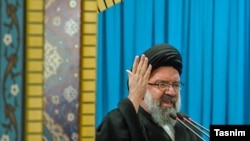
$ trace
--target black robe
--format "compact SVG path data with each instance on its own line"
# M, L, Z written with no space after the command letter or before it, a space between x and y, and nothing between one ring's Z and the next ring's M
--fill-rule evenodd
M136 112L131 101L130 100L126 98L120 102L118 108L113 110L106 115L101 124L97 127L96 132L96 141L171 141L171 139L164 129L160 126L159 126L154 122L149 114L140 107L138 113L138 115ZM185 127L177 122L174 127L175 131L175 141L197 141L200 139Z

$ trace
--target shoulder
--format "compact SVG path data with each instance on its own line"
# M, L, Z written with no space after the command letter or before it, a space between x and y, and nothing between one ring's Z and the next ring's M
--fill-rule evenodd
M104 117L103 122L108 122L110 124L122 124L133 121L134 120L138 118L132 103L129 99L125 98L126 99L121 100L118 105L118 108L111 110L113 111L108 112L106 116Z
M131 140L129 139L141 140L141 135L139 134L134 134L139 132L140 128L137 115L130 100L126 99L123 99L119 104L118 108L115 109L109 112L104 118L101 124L97 127L96 134L96 139L99 141L110 140L108 141L115 140Z

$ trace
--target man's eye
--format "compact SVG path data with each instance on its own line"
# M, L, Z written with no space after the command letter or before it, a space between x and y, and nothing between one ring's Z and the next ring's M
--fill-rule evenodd
M160 88L161 87L165 87L169 85L166 83L159 83Z
M178 83L172 85L175 87L180 87L180 84Z

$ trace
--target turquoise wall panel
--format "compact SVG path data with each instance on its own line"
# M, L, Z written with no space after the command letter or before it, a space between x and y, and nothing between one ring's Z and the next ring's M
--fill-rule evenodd
M0 140L11 141L22 141L23 139L22 134L24 130L23 124L24 114L23 110L24 104L24 88L23 84L24 78L23 71L24 73L24 66L23 62L24 58L24 32L23 28L24 24L24 0L0 0L0 15L1 13L0 22L0 81Z

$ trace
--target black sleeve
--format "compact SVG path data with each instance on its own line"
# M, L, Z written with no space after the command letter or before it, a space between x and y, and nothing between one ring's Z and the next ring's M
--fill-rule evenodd
M142 141L143 139L142 133L139 122L138 117L132 103L129 99L126 98L120 102L118 108L108 113L96 130L96 141Z

